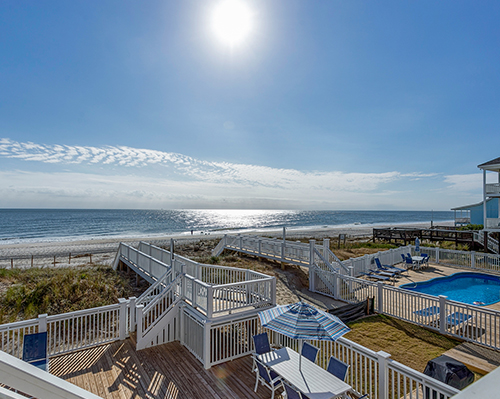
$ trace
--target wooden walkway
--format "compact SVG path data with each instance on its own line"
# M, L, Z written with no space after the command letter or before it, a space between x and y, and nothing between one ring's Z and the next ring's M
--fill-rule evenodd
M205 370L199 361L185 348L180 343L175 342L139 351L135 351L135 342L131 339L121 341L49 359L51 373L104 398L126 399L130 398L167 399L216 398L220 399L241 398L269 399L271 391L261 385L254 394L255 374L251 372L252 362L250 356L225 363Z

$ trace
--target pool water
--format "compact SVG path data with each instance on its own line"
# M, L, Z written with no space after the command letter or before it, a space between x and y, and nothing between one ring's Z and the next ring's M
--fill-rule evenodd
M422 282L404 284L399 287L402 288L435 296L443 295L448 297L448 299L474 305L489 305L500 301L500 278L495 276L478 273L456 273L446 277L441 277Z

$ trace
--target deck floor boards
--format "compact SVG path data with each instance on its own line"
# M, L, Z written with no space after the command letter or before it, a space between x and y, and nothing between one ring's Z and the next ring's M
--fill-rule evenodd
M206 371L200 362L185 348L177 342L162 345L140 351L135 351L135 342L131 339L121 341L51 358L50 363L51 373L104 398L117 399L143 398L194 399L212 398L217 399L246 398L260 399L269 398L271 393L267 388L259 386L256 394L253 390L256 376L251 370L252 362L249 356L215 366Z

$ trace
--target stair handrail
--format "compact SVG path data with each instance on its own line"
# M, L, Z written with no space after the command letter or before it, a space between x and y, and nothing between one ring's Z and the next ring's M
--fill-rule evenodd
M326 249L328 254L333 257L336 263L338 263L345 272L349 273L349 269L343 263L329 248L324 248Z
M169 285L172 281L172 271L171 269L167 271L153 284L137 298L136 305L148 305L152 300L163 292ZM156 291L158 293L151 294Z

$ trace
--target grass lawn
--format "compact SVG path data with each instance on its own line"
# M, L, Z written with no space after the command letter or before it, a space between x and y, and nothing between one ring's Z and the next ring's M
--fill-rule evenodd
M383 315L377 315L364 318L348 324L352 331L343 336L348 339L361 344L366 347L375 351L384 351L391 354L391 358L418 371L423 372L428 361L441 355L448 350L460 344L460 341L440 335L415 325L393 318Z

